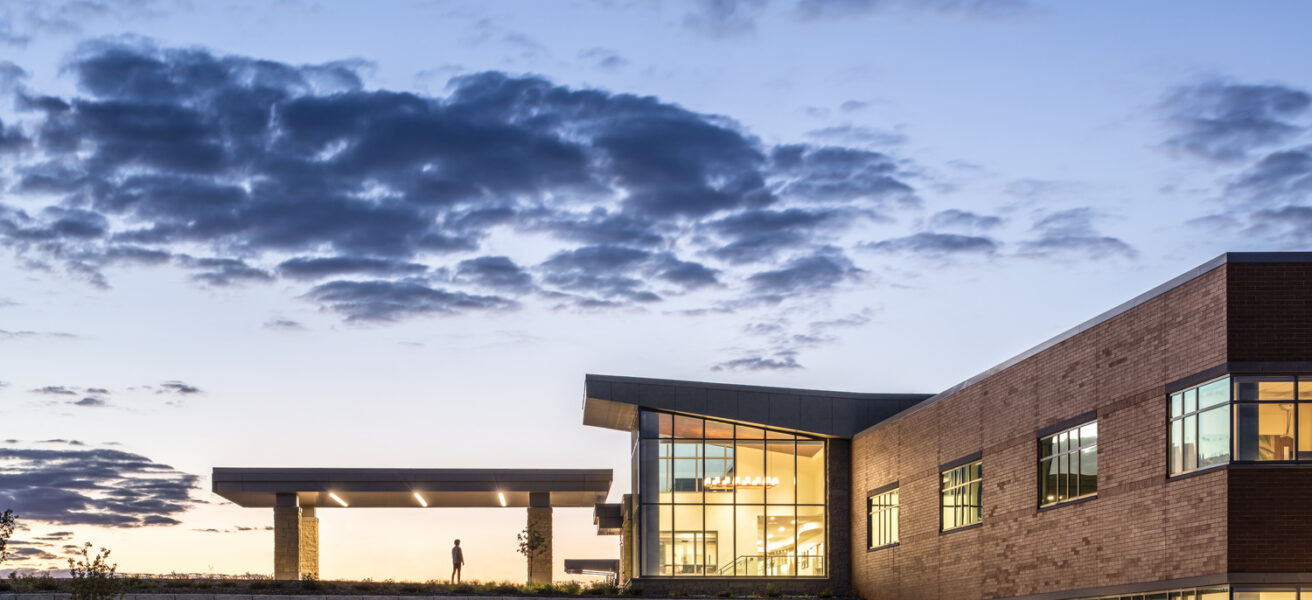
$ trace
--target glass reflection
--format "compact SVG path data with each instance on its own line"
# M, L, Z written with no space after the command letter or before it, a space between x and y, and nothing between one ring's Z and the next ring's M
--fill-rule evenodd
M642 554L639 560L643 576L763 576L774 577L823 576L825 572L825 441L794 434L679 415L672 416L643 410L639 420L640 438L636 447L640 503L637 546Z

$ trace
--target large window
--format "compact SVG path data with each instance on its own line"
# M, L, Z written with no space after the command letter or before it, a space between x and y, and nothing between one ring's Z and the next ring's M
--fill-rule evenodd
M971 463L946 470L941 472L941 490L942 506L941 529L945 531L979 523L982 519L982 465L979 460Z
M652 411L642 411L639 418L638 465L640 516L641 576L710 576L793 577L826 575L825 470L826 442L821 439L755 427Z
M1312 461L1312 376L1256 376L1234 375L1170 394L1170 474L1177 474L1238 461L1275 462Z
M1097 494L1097 424L1095 420L1040 439L1040 505L1048 505Z
M868 548L875 548L892 545L899 542L899 488L895 486L890 489L874 493L868 497Z

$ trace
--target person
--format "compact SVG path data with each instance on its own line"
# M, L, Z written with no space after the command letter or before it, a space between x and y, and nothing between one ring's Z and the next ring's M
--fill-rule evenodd
M450 582L453 583L460 583L461 573L461 568L465 562L460 544L460 539L455 539L452 554L453 569Z

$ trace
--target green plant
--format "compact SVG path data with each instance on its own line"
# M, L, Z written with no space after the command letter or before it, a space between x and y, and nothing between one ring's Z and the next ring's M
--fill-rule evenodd
M819 598L829 598L833 597L832 589L827 587L821 591L818 595Z
M3 563L7 556L7 544L15 529L17 516L11 509L6 509L0 516L0 563Z
M732 591L728 588L717 593L717 597L722 598L732 598Z
M764 594L768 597L775 598L780 597L781 594L777 586L773 583L768 583L765 588Z
M475 592L475 587L468 583L462 583L454 585L450 589L450 591L457 594L469 594Z
M14 571L10 573L9 579L14 591L54 591L58 589L58 584L48 572L41 573L31 572L25 574Z
M518 544L517 551L528 559L528 582L533 583L533 564L535 559L543 555L549 548L549 540L536 528L530 526L526 528L517 535Z
M303 577L301 583L301 589L307 591L316 591L320 589L318 578L315 575L306 573Z
M96 553L91 553L92 544L88 542L82 547L80 557L69 558L68 562L71 580L71 600L117 600L123 593L123 582L116 577L117 565L108 563L110 551L101 547Z

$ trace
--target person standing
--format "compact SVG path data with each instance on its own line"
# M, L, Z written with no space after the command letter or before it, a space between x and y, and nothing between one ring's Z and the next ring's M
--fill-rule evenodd
M465 562L460 544L460 540L456 538L451 552L452 554L453 569L451 577L451 583L460 583L461 579L461 571L462 567Z

